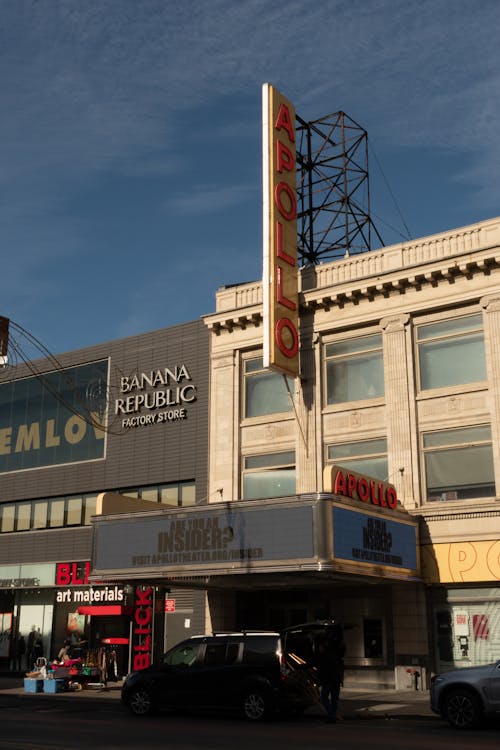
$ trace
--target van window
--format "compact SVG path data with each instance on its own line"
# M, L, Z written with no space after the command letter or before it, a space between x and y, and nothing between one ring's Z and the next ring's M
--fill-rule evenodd
M230 664L235 663L238 659L239 652L240 648L240 643L236 642L229 642L227 648L226 663Z
M164 663L174 666L192 667L198 660L200 649L200 644L196 644L186 643L188 644L183 644L175 648L164 656Z
M244 647L243 661L246 663L257 663L261 664L266 663L272 664L276 659L276 656L279 650L279 640L275 638L263 636L254 636L245 640Z
M216 643L208 643L206 647L204 663L209 666L219 666L224 664L226 655L226 644L222 642Z

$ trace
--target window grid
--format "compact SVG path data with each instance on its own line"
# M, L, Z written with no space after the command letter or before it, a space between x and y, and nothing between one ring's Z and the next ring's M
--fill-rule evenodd
M377 333L325 344L325 385L326 389L325 400L328 405L332 405L354 401L382 398L385 392L384 385L382 335Z
M294 495L296 490L295 471L295 451L283 451L277 453L248 456L244 457L244 468L242 474L242 499L253 499Z
M91 516L96 513L97 494L87 494L34 500L0 504L0 534L7 533L60 528L72 526L88 526L91 522ZM175 505L179 507L195 505L195 481L186 481L120 491L124 495L146 499L161 504Z
M484 344L483 322L481 313L417 325L415 331L418 362L419 387L420 391L486 381L487 377Z
M385 438L379 438L340 444L332 444L327 446L327 463L332 463L357 473L364 474L381 480L382 481L387 481L388 474L387 441Z
M293 409L289 394L294 394L294 380L288 376L284 376L263 366L263 357L255 357L243 359L244 386L243 391L243 414L246 419L280 413L288 413Z
M494 476L491 429L489 425L460 427L422 434L422 443L425 496L427 502L444 501L459 501L465 499L492 497L496 495Z

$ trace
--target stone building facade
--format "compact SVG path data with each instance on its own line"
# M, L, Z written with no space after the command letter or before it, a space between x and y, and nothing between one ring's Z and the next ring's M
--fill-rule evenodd
M395 683L403 683L414 666L425 681L431 671L484 662L500 657L500 422L500 218L300 270L300 377L294 380L262 371L262 284L258 282L218 289L215 313L204 318L211 335L209 497L234 501L283 494L322 493L324 467L331 462L394 483L403 509L420 523L420 582L410 584L379 578L342 579L341 575L306 589L287 578L287 591L277 588L254 604L285 625L298 617L337 616L354 626L348 635L348 665L353 673L365 666L364 680L386 683L394 667ZM219 601L219 617L232 619L231 607L243 606L237 593ZM370 655L370 627L382 644ZM245 611L254 611L247 600Z

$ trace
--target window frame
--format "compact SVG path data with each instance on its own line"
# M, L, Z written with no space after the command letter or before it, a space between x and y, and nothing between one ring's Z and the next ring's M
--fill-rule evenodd
M385 383L383 333L378 329L359 332L355 335L331 338L324 341L322 351L323 395L323 402L326 409L345 409L347 404L363 403L378 404L385 403ZM329 400L329 365L335 362L351 362L358 358L368 355L373 352L379 352L382 378L382 393L371 396L366 393L365 397L339 401ZM363 348L355 351L348 351L338 354L329 354L327 349L344 344L348 346L356 342L377 337L381 345Z
M283 375L272 369L263 367L263 353L254 351L241 354L241 409L242 421L256 420L265 421L282 414L284 418L288 418L292 417L293 409L293 404L288 393L286 394L288 407L286 410L262 412L263 413L247 415L249 401L247 384L249 378L266 377L278 379L285 377L289 387L292 398L295 394L295 380L289 376ZM250 372L247 371L248 363L256 361L261 361L261 366Z
M95 515L98 494L90 492L71 495L35 498L28 500L19 499L15 501L0 503L0 537L5 534L68 528L74 528L91 525L91 516ZM167 487L175 490L177 507L191 507L198 504L196 497L196 480L184 480L176 482L145 486L127 490L119 489L114 491L129 497L141 498L143 490L148 493L156 491L157 503L159 507L167 505L161 499L161 491ZM20 509L26 509L30 512L24 514L24 520L20 523ZM59 515L57 519L52 515L52 508L59 508ZM4 526L9 526L8 530L4 530Z
M293 469L295 473L295 489L292 494L296 494L296 453L294 449L290 450L279 450L267 453L253 454L249 454L242 457L241 486L241 497L243 500L264 499L272 497L287 497L291 494L282 495L267 494L261 497L247 497L245 493L245 479L249 476L267 472ZM246 462L253 459L257 461L260 459L264 460L273 456L281 456L285 457L288 453L290 460L279 463L257 465L248 467Z
M483 387L487 380L486 345L484 319L481 311L473 310L467 312L463 311L457 315L435 316L425 316L420 319L414 319L414 344L416 368L417 396L424 397L439 391L446 392L463 391ZM470 380L462 382L424 387L422 381L422 358L421 345L457 340L463 340L468 337L477 336L480 332L482 337L485 373L485 377L479 380ZM452 324L460 320L475 317L481 322L477 327L464 331L441 333L425 338L421 338L420 334L423 329L448 323Z
M337 465L349 470L349 464L362 460L378 459L385 458L385 468L386 472L384 477L378 477L363 470L358 467L353 468L352 471L369 476L373 476L381 481L387 481L388 473L388 464L389 458L387 440L386 436L378 437L366 437L355 440L345 440L335 443L327 443L325 447L325 465ZM348 457L332 457L330 454L332 450L341 446L370 444L376 442L385 442L385 451L362 453L352 455Z
M137 499L143 499L161 506L165 506L174 505L178 507L190 507L197 504L196 495L196 481L193 479L170 482L164 482L159 484L149 485L144 485L136 487L116 490L120 494ZM189 499L189 502L184 502L184 499Z
M424 504L430 507L434 505L444 503L448 504L456 502L461 504L469 502L482 501L496 498L497 493L494 472L493 439L491 424L482 423L451 426L439 430L427 429L420 434L420 448L422 460L422 497ZM467 448L476 448L489 446L491 450L491 465L493 476L493 494L487 494L473 495L469 497L457 497L450 499L442 498L428 499L432 496L428 489L427 474L427 461L426 456L438 453L462 451ZM462 442L446 442L425 446L425 437L430 436L446 435L446 433L463 432L482 428L489 428L490 435L488 439L473 438ZM457 491L456 487L454 490L448 489L440 495Z

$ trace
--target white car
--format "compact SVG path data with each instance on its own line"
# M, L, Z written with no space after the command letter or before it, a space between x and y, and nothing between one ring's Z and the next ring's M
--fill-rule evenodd
M454 728L467 729L478 725L483 718L500 714L500 660L495 663L481 666L457 669L434 676L431 681L430 695L431 709L445 718Z

